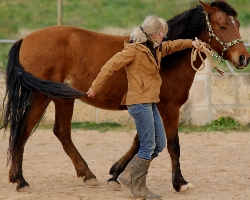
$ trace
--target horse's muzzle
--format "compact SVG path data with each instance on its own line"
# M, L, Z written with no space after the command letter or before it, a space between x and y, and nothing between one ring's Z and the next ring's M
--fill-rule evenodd
M240 55L239 58L238 62L235 62L233 59L233 63L236 69L244 69L248 65L250 61L250 57L247 58L246 56L242 55Z

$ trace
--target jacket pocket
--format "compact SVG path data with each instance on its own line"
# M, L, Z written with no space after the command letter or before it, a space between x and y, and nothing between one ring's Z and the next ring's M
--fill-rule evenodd
M153 76L145 74L141 76L142 87L142 91L143 93L148 91L149 90L152 83Z
M128 107L128 113L133 117L134 117L140 113L141 111L141 104L134 104L126 106Z
M128 90L131 90L141 95L143 92L143 90L142 81L139 77L136 82L131 82L131 84L129 84Z
M141 84L142 91L143 93L145 86L144 81L142 75L141 76L141 80L142 86Z

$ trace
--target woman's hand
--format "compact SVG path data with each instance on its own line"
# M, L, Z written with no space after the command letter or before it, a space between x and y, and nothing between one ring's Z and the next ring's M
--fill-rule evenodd
M194 47L199 50L202 51L202 48L203 46L206 47L206 43L201 41L201 40L196 41L198 40L193 40L192 43L193 47Z
M95 94L93 90L91 89L93 88L89 88L88 92L87 93L88 97L90 97L94 98Z

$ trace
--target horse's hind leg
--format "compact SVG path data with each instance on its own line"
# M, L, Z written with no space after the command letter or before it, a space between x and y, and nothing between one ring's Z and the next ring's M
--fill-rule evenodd
M137 133L132 144L131 148L127 151L125 155L118 160L118 161L114 163L110 170L109 174L113 177L108 180L108 184L110 188L116 190L120 190L120 183L118 183L117 179L118 177L124 170L127 165L134 156L138 152L139 148L139 140L138 135Z
M31 109L25 125L23 133L21 135L20 141L12 154L11 160L11 164L9 172L9 178L10 182L15 183L17 183L16 190L19 191L23 191L30 190L29 185L25 180L23 176L22 167L24 149L26 142L28 139L34 127L39 121L41 118L46 106L46 97L40 94L37 94L32 107Z
M73 113L74 101L74 99L70 100L54 99L55 107L55 119L54 130L53 128L54 133L60 141L65 151L71 159L73 163L77 173L78 178L79 177L83 177L84 175L84 181L86 185L97 185L99 184L97 180L96 181L96 176L92 173L88 167L87 163L85 161L79 153L73 143L71 137L71 121Z

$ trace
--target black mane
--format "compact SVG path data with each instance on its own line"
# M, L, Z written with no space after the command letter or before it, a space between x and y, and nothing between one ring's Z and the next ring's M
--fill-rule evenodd
M221 11L226 13L227 15L237 17L238 13L237 12L232 6L225 2L217 0L217 1L210 3L210 4L212 7L216 7Z
M202 32L203 31L207 31L207 26L205 22L205 18L203 6L199 5L184 12L172 18L167 21L169 29L165 41L169 40L184 39L194 39L194 38L199 36ZM185 51L179 51L181 52L174 53L163 58L162 61L162 70L169 69L175 66L176 66L183 56L184 52ZM225 12L227 15L236 17L237 13L233 7L225 2L224 1L216 0L216 1L209 3L212 7L216 7L221 11Z
M202 30L207 26L204 23L204 21L205 17L203 13L203 8L202 6L198 6L195 8L191 8L191 9L180 14L167 21L169 28L167 35L167 40L184 39L193 39L197 36L201 34Z

